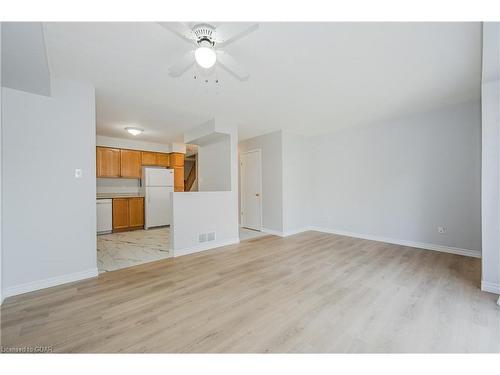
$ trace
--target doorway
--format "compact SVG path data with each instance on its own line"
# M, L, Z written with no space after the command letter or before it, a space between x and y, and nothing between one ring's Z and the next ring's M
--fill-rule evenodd
M241 227L261 231L262 227L262 179L261 150L259 149L242 153L240 157L241 185L241 194L240 198L241 206Z

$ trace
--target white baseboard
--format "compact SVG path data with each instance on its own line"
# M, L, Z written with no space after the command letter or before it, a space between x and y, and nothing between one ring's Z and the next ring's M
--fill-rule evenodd
M313 230L312 227L305 227L301 228L289 231L284 232L283 235L285 237L301 233L308 231Z
M5 298L29 292L47 288L59 285L77 281L98 276L98 271L96 267L91 269L87 270L70 274L53 277L17 285L10 287L5 288L4 293L2 293L2 297Z
M481 290L487 292L498 294L500 294L500 284L497 284L489 282L482 280L481 283Z
M193 247L176 250L173 251L174 255L172 256L177 257L195 253L212 249L220 247L240 243L239 238L235 239L224 240L218 241L214 241L197 245Z
M403 240L396 239L373 235L369 235L350 232L319 227L312 227L308 230L312 230L322 232L357 238L400 245L417 248L428 250L431 250L460 255L478 258L481 258L481 253L478 251L447 246Z
M274 235L282 237L284 237L284 236L283 232L270 229L266 228L262 228L261 231L262 232L267 234Z
M293 235L307 231L312 230L311 227L304 227L302 228L284 232L274 230L265 228L261 228L261 232L272 235L280 236L281 237L285 237Z
M430 250L478 258L481 258L481 254L479 251L440 245L427 243L416 242L373 235L369 235L320 227L310 226L291 231L281 232L265 228L262 228L262 232L273 235L284 237L308 231L315 231L363 239L412 247L426 250Z

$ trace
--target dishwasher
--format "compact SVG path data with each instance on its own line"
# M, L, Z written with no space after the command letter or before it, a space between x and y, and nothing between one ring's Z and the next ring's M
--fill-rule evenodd
M97 199L97 234L104 234L112 232L112 199Z

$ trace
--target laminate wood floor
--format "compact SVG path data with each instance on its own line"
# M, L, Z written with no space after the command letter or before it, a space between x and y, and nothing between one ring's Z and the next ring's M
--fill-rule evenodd
M47 289L7 299L1 309L1 337L3 347L50 346L56 352L500 352L500 308L496 304L496 295L479 291L480 277L480 260L466 257L310 231L285 238L266 236L213 250L177 258L172 258L102 274L97 278Z

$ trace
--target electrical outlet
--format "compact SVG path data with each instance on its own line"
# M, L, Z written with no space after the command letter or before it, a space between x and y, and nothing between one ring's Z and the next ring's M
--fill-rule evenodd
M439 226L437 228L438 233L443 234L444 234L446 230L445 227Z

